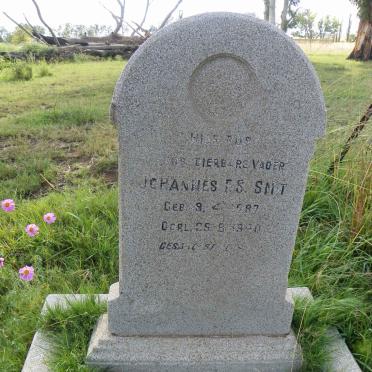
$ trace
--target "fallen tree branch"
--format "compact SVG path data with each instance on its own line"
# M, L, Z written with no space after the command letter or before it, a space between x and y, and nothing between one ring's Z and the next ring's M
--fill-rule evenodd
M103 4L101 2L102 7L107 11L109 12L112 17L115 21L116 22L118 22L119 17L116 15L108 8Z
M177 4L175 6L167 15L164 19L162 23L161 24L158 29L160 29L164 27L168 22L174 12L182 2L184 0L178 0Z
M22 25L17 22L5 12L3 12L4 15L15 24L23 31L32 38L38 41L40 40L38 39L30 32L24 27Z
M61 46L60 45L59 41L54 32L51 28L45 21L42 16L41 13L40 9L36 1L37 0L32 0L36 8L38 15L38 16L40 20L49 31L52 36L53 37L55 42L57 46Z
M113 32L114 36L115 34L116 36L122 27L124 20L125 4L125 0L117 0L117 2L120 8L120 14L119 16L117 15L103 4L101 2L101 5L104 9L108 11L116 23L116 26Z
M150 0L147 0L145 10L144 15L140 23L141 24L137 24L136 23L137 27L132 33L131 36L134 36L139 30L143 30L142 27L144 25L148 12L148 11L150 4ZM133 23L135 23L134 21Z
M137 30L131 25L127 22L125 22L127 26L133 30L133 33L137 34L140 38L145 39L145 37Z
M370 118L372 115L372 104L371 104L356 126L354 128L351 135L349 137L344 145L340 154L331 164L328 170L328 174L332 174L334 171L336 164L340 164L341 163L351 147L352 141L356 139L364 128L367 122Z
M25 18L26 22L32 30L34 30L34 26L30 23L25 14L23 14L24 18Z
M57 38L59 45L56 45L55 38L50 36L43 35L36 32L36 33L46 44L51 45L61 46L65 46L71 44L65 38L57 37Z
M36 31L35 27L30 23L25 14L24 13L24 17L27 23L31 29L32 30L32 34L38 41L42 43L47 44L47 42L45 41L40 33Z
M139 31L146 32L147 32L149 31L145 29L140 25L134 21L131 22L136 25Z

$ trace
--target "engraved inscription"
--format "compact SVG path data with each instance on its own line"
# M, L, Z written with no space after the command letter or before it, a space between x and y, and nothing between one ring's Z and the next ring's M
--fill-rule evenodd
M185 179L165 177L145 177L140 188L169 192L188 192L197 193L222 191L225 193L244 193L253 189L255 194L272 195L272 196L283 195L287 187L287 183L276 182L272 182L260 179L255 181L252 186L252 179L227 179L223 180L211 179Z
M186 139L190 141L192 145L193 144L203 145L216 144L224 144L245 146L249 144L252 138L248 135L229 134L209 133L195 132L191 132Z
M267 228L260 211L275 200L286 195L290 187L287 182L282 182L281 178L287 180L286 172L290 167L288 160L281 158L266 158L250 152L250 145L253 136L230 133L209 134L206 132L182 133L182 137L191 144L200 146L190 155L167 156L161 167L163 174L146 174L139 180L141 189L145 192L166 194L166 199L153 205L161 211L161 217L155 227L158 232L158 251L162 253L179 252L199 252L240 251L244 249L247 236L260 236ZM241 149L222 156L215 145L237 146ZM214 236L223 236L223 244L218 240L209 242L208 238ZM192 241L196 233L200 237L200 241ZM225 242L231 240L230 244Z
M247 169L262 170L267 171L280 172L284 170L286 163L282 161L271 159L273 160L251 159L232 159L218 158L216 157L212 158L196 157L191 159L187 159L183 157L177 158L170 158L170 165L174 166L183 167L211 168L224 168Z

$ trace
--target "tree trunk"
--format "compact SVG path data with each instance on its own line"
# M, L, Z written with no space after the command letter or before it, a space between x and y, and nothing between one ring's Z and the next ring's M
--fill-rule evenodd
M348 57L348 59L360 60L367 61L372 58L372 22L368 20L361 20L359 24L357 36L355 41L355 45L353 50Z
M348 42L350 41L350 37L351 23L351 14L349 15L348 28L347 26L346 41Z
M270 0L264 0L264 4L265 8L264 13L264 19L267 21L269 21L270 5Z
M275 0L270 0L270 5L269 18L269 22L275 25Z
M339 27L338 36L338 42L342 41L341 40L342 30L342 22Z
M281 14L281 29L285 32L287 32L288 26L287 16L288 12L289 0L284 0L282 13Z

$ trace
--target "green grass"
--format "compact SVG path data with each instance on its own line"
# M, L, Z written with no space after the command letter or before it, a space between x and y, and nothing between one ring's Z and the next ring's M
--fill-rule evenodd
M124 65L123 61L84 61L77 63L48 64L52 76L39 76L40 64L32 64L35 73L31 81L10 81L0 77L0 199L13 198L17 203L16 211L8 214L2 213L0 220L0 252L6 259L5 267L0 270L0 369L6 371L20 371L34 332L37 328L41 305L48 293L107 293L109 285L117 280L118 270L117 157L117 130L109 123L108 110L115 83ZM340 167L331 176L326 173L329 165L370 103L372 89L371 64L345 61L346 54L309 54L320 77L328 111L327 135L320 140L311 167L289 279L291 286L308 286L317 300L311 305L296 304L294 325L304 346L306 361L304 370L317 371L327 356L324 352L325 328L334 324L342 334L364 371L372 371L371 291L372 214L371 209L371 125L367 125ZM100 311L91 304L84 310L57 311L49 317L63 324L58 333L81 336L78 345L67 337L68 343L61 346L57 370L83 370L82 360L91 327ZM30 284L17 280L17 270L26 263L32 263L36 272L35 278ZM32 240L24 234L24 226L31 221L40 225L40 234ZM56 213L58 219L54 225L46 226L42 221L43 214L50 211ZM89 319L83 333L75 332L83 319ZM65 349L69 345L77 348L72 354Z
M106 312L106 304L96 302L93 296L84 301L70 303L64 308L60 307L50 308L42 318L39 327L55 346L49 361L50 369L56 372L75 371L86 371L88 370L84 363L87 352L90 337L100 315Z
M53 76L36 77L30 82L0 80L0 97L7 97L0 101L0 187L0 197L27 198L40 196L50 191L61 191L67 186L76 186L90 181L95 185L99 180L113 179L113 170L100 166L106 162L117 163L116 157L117 149L116 129L109 123L108 110L115 82L123 66L123 61L108 62L70 63L49 65ZM34 64L35 69L39 68L39 64Z
M39 64L38 72L38 76L41 77L43 77L52 76L53 74L50 69L47 63L45 62L43 62Z

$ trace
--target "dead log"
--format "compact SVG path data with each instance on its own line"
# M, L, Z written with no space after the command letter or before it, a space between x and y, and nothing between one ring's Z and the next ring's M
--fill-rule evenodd
M139 45L143 42L143 38L138 36L134 36L132 37L115 34L111 33L110 35L102 37L83 37L78 39L74 38L70 38L66 40L70 43L68 44L93 43L111 44L134 45Z
M36 55L34 56L36 60L41 59L48 61L72 59L76 54L83 54L103 58L120 56L128 60L132 54L136 51L139 45L124 45L120 44L116 45L98 44L91 44L89 45L72 45L52 48L41 55ZM29 57L29 53L21 52L0 52L0 56L3 57L7 60L25 60Z
M64 38L58 37L61 46L73 45L77 45L88 46L93 43L111 45L111 44L130 45L139 45L143 43L144 39L143 37L131 37L114 34L110 34L110 35L102 37L89 37L85 36L81 38ZM54 38L44 35L38 35L50 45L55 45Z
M135 52L139 45L111 45L99 44L93 45L91 44L87 46L77 46L79 45L65 47L61 47L57 49L57 54L59 58L67 59L72 57L76 54L81 54L104 58L120 56L127 59Z
M131 45L119 45L93 44L88 44L90 45L77 47L78 46L72 46L65 48L60 48L61 50L69 48L73 48L78 49L83 51L92 50L110 50L114 51L129 50L133 50L133 46Z
M33 30L33 34L38 38L42 40L49 45L62 46L70 45L67 39L59 37L54 38L54 37L43 35ZM58 42L58 44L56 44L56 43L56 38Z

